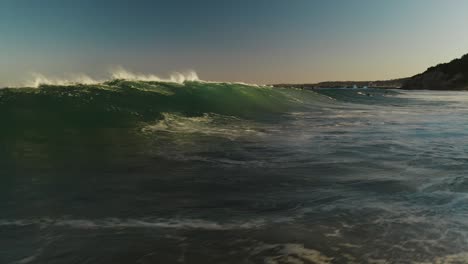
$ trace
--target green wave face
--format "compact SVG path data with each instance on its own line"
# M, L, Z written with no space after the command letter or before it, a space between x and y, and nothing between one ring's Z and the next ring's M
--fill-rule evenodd
M200 116L206 113L212 113L254 119L262 116L284 112L294 107L299 107L301 103L283 90L278 88L258 87L239 84L188 82L184 84L134 81L115 80L110 82L97 85L54 86L44 85L37 88L17 88L0 90L0 118L5 122L10 123L5 128L31 127L42 128L65 127L124 127L139 122L153 121L162 117L162 113L177 113L187 116Z

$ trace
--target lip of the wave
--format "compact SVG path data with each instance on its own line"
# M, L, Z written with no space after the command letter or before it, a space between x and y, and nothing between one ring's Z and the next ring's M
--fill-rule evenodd
M243 222L234 222L222 223L198 219L125 219L111 218L94 220L86 219L63 219L41 218L39 219L0 220L0 226L10 226L23 227L30 226L53 227L64 227L80 229L103 229L126 228L153 228L176 229L195 229L221 231L224 230L251 229L261 228L266 223L262 219Z
M40 73L31 73L31 79L15 85L9 85L10 88L23 88L21 87L37 88L43 85L49 85L66 86L82 84L83 85L92 85L101 84L118 79L132 81L149 81L177 83L183 84L187 81L194 81L203 82L195 71L191 70L183 72L174 72L167 78L163 78L153 74L149 74L135 73L127 70L120 66L116 66L109 70L108 78L102 78L98 79L82 73L76 74L67 74L66 77L49 77Z
M9 85L2 88L23 88L21 87L37 88L43 85L55 85L59 86L82 85L95 85L102 84L116 80L139 81L148 82L162 82L183 84L186 82L219 83L235 84L251 86L268 86L243 82L233 82L211 81L200 79L196 71L192 70L181 72L174 72L165 78L154 74L147 74L131 72L120 66L110 69L108 77L98 79L82 73L76 74L67 74L66 77L50 77L40 73L31 73L31 79L21 83Z

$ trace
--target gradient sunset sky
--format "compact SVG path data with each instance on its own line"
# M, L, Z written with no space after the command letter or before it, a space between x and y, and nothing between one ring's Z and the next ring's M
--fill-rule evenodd
M223 81L241 81L255 83L299 83L329 80L372 80L396 78L414 75L437 63L449 61L468 52L468 1L464 0L321 0L210 0L190 1L174 0L168 1L132 0L0 0L0 85L7 85L25 80L34 72L58 77L71 73L83 73L97 77L105 76L110 67L121 66L131 71L159 74L163 77L174 71L196 70L201 79Z

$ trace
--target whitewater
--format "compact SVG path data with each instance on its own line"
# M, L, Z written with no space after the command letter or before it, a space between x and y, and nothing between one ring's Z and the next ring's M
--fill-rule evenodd
M193 71L164 78L149 74L135 74L120 68L106 80L99 80L83 75L68 79L50 78L40 75L23 87L0 88L0 263L15 264L64 263L341 263L466 263L468 256L468 195L468 149L467 94L463 92L442 92L371 89L321 89L309 90L231 83L201 81Z

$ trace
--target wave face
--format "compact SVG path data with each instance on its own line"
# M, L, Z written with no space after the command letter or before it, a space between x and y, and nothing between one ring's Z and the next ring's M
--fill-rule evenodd
M151 121L162 118L164 113L177 113L187 116L200 116L206 113L213 113L239 117L254 118L262 115L280 113L298 105L290 95L281 90L265 87L257 87L238 84L191 82L186 83L115 80L100 84L58 85L40 85L38 89L30 88L0 89L0 118L10 123L7 128L14 126L25 127L41 127L45 128L67 126L74 127L101 126L125 126L129 123Z
M327 89L307 90L227 83L206 82L181 78L162 80L150 75L130 75L122 71L116 80L101 82L70 83L50 82L34 88L9 88L0 90L0 263L110 263L458 263L463 263L467 255L467 179L468 97L465 93L445 92L398 91L371 89Z

